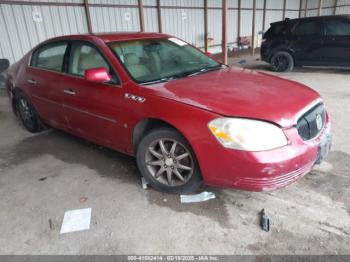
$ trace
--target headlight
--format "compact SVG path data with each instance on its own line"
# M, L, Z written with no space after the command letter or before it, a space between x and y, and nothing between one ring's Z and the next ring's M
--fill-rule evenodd
M287 144L287 139L282 130L275 125L262 121L248 119L234 118L217 118L208 123L209 128L213 134L224 147L234 149L249 151L263 151L281 147Z

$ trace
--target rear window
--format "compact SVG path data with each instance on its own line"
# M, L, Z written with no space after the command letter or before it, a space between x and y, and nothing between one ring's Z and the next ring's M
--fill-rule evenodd
M264 35L264 37L266 37L278 35L283 35L288 33L288 23L284 22L280 23L275 23L271 24L271 26L266 32Z

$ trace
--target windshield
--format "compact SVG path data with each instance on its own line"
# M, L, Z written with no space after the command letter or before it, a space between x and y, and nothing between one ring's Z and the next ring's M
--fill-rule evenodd
M200 51L183 41L176 38L163 38L161 39L142 39L117 42L113 42L109 44L110 47L126 69L131 77L138 83L143 84L166 81L177 78L185 77L190 75L202 73L221 68L221 64L210 58Z

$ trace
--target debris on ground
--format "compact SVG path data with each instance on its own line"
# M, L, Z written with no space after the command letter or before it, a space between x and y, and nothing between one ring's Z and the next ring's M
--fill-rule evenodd
M142 188L146 190L148 188L148 184L144 177L141 177L142 187Z
M54 228L53 224L51 219L48 220L50 229L51 230L55 229Z
M86 202L88 198L86 197L81 197L79 200L80 203L82 203Z
M47 177L41 177L43 178L39 178L38 181L43 181L47 179Z
M215 194L211 192L203 191L205 192L199 193L201 194L189 195L181 195L180 197L181 203L190 203L203 202L208 200L213 199L215 198Z
M264 209L263 208L260 212L260 223L261 227L264 231L269 232L270 228L270 221L266 214Z
M66 211L65 213L60 232L60 234L74 232L78 231L87 230L90 228L91 216L91 208L87 208L83 209L74 210Z
M238 64L246 64L247 62L247 60L245 59L241 59L243 60L238 61Z

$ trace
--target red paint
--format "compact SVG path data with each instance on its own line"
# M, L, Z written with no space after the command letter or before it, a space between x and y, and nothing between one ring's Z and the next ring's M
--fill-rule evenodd
M307 142L301 139L295 127L298 113L309 104L320 97L317 92L301 84L266 74L244 69L229 68L163 83L141 86L132 81L105 42L142 38L154 38L169 37L168 35L152 33L124 33L122 34L65 36L47 41L71 39L88 41L97 46L112 66L120 79L120 85L101 83L106 73L98 69L89 70L85 78L28 67L30 53L9 69L9 88L18 88L28 95L40 115L53 126L115 150L133 155L134 151L132 142L133 132L136 125L146 119L159 119L175 127L190 143L196 155L200 167L204 182L211 185L258 191L274 189L285 186L308 172L313 166L321 139L331 129L328 115L326 129L314 140ZM211 133L208 127L208 122L221 116L243 117L263 120L275 123L282 127L290 143L282 148L261 152L247 152L224 148ZM143 103L125 98L126 92L146 99ZM72 89L76 95L64 95L66 89ZM33 79L37 82L36 86L28 84L27 79Z

